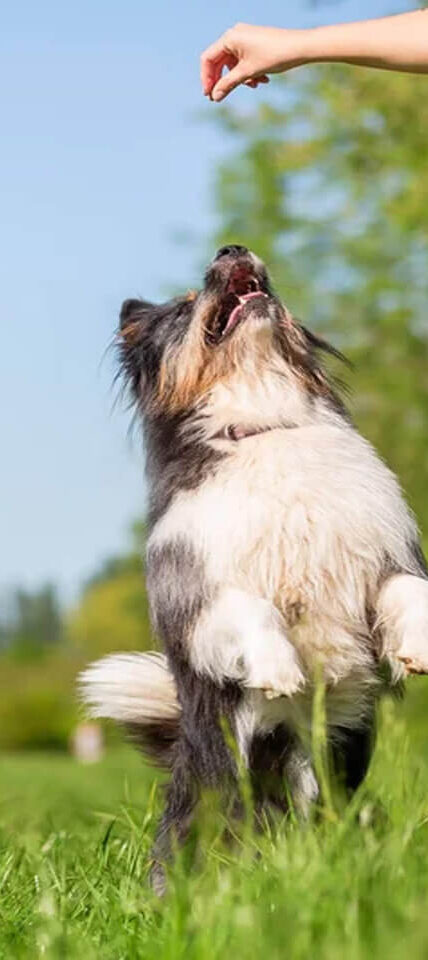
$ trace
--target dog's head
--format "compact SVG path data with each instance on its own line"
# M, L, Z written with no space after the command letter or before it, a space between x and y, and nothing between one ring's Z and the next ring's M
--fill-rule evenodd
M121 309L119 338L122 369L142 412L148 414L185 414L196 408L218 383L227 381L240 370L253 377L261 376L268 367L280 363L294 370L309 391L326 391L330 388L316 359L316 347L323 345L295 321L289 311L273 292L265 265L244 246L221 247L207 269L202 289L159 305L140 300L126 300Z

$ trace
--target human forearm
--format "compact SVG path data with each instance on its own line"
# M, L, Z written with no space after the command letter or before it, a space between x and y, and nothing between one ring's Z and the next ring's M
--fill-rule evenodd
M428 11L424 10L394 16L377 20L370 20L354 23L340 24L302 31L302 40L301 58L305 63L316 62L343 62L380 68L413 72L428 73Z

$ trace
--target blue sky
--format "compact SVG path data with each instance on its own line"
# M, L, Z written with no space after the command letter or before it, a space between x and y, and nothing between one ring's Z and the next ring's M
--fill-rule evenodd
M120 0L75 0L72 4L50 0L16 0L3 11L0 40L1 130L0 159L0 545L0 586L55 580L68 600L103 557L124 547L130 521L144 512L143 459L138 439L126 436L130 416L113 405L111 356L103 357L114 330L120 303L127 295L161 296L166 287L179 282L186 288L193 280L198 250L172 239L182 227L203 238L211 227L210 184L223 148L220 131L196 118L217 109L199 94L198 65L199 51L237 20L299 27L408 9L405 0L348 0L336 3L218 0L211 4L198 0ZM244 101L259 94L244 90L234 95Z

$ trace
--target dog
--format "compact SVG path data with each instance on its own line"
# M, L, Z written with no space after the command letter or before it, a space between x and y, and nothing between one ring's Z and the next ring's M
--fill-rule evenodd
M238 810L238 766L246 765L259 814L275 806L285 813L289 805L306 817L319 792L310 750L314 690L321 681L325 695L326 727L334 769L341 769L346 790L355 791L367 772L373 745L376 706L381 696L410 673L428 671L428 573L415 523L396 478L354 426L321 358L339 353L299 323L273 291L264 263L243 245L221 247L206 271L202 289L159 305L141 300L126 300L120 314L119 346L121 370L143 422L149 495L146 577L152 624L165 652L109 656L90 666L81 677L84 698L94 717L111 717L127 728L149 755L171 772L166 801L153 851L152 882L157 893L165 890L165 869L175 842L184 842L202 788L216 789Z

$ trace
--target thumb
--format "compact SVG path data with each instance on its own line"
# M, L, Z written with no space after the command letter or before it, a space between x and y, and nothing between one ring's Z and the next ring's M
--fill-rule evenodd
M236 66L223 76L219 80L214 87L211 96L212 100L218 102L222 100L233 90L240 84L244 82L249 76L244 64L238 63Z

